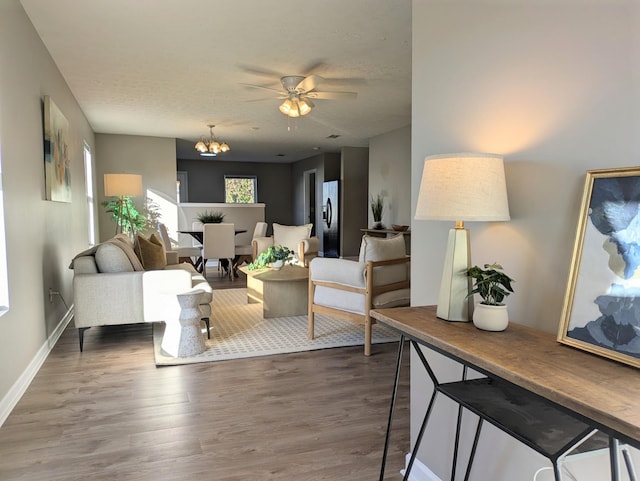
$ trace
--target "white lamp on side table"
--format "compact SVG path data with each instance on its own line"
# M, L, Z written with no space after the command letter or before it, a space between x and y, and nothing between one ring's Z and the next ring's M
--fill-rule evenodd
M425 160L415 215L415 220L438 220L455 221L455 227L449 231L449 235L437 308L437 317L451 321L470 321L473 311L473 298L467 296L470 289L470 280L464 272L470 267L470 248L468 231L464 226L464 221L506 221L510 219L507 197L503 158L495 154L471 153L457 153L429 156Z

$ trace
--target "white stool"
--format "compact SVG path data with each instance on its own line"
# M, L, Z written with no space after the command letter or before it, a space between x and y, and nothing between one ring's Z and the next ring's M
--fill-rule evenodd
M199 354L206 350L205 341L200 328L200 323L202 316L199 306L201 302L201 296L206 293L202 290L196 290L190 292L176 295L181 310L178 319L173 318L166 320L166 325L161 347L168 354L174 357L187 357Z

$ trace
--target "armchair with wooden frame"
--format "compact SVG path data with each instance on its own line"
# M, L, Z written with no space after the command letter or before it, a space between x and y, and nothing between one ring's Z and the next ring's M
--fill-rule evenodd
M369 309L406 306L410 305L410 257L406 255L405 243L402 234L388 239L363 235L358 262L354 260L316 257L310 263L308 317L308 338L313 339L315 335L315 314L323 314L327 316L353 321L364 326L364 356L371 355L372 329L376 319L370 318Z

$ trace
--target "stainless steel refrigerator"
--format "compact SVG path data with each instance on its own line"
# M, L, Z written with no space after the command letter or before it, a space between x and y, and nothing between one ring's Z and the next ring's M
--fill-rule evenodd
M339 180L323 182L323 202L322 206L323 226L323 253L324 257L340 257L340 226Z

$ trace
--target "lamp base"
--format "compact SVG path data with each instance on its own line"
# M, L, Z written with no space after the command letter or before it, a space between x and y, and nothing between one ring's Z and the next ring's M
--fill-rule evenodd
M464 228L456 228L449 231L448 241L437 308L437 317L449 321L458 321L467 322L471 320L473 312L473 297L467 297L471 286L471 280L467 277L465 272L470 266L470 247L468 230Z

